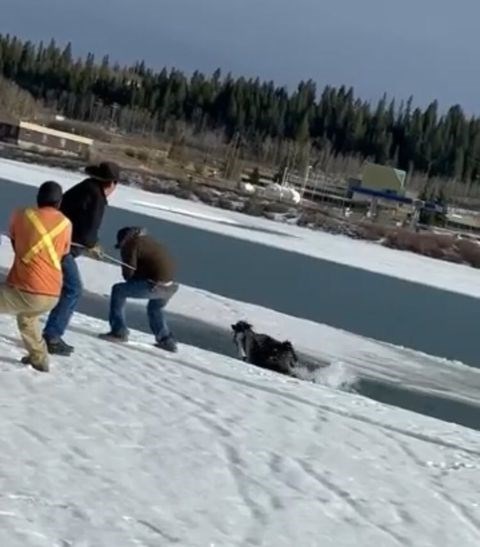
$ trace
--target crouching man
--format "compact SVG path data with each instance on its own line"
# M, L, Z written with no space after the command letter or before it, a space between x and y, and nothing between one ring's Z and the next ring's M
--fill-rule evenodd
M125 306L128 298L148 300L147 311L150 328L155 337L157 347L170 352L177 352L177 344L169 328L164 315L164 308L178 288L177 284L173 282L174 269L172 260L164 247L154 239L148 235L144 229L136 227L125 227L118 231L116 248L120 249L122 262L122 272L125 282L114 285L111 294L109 320L111 332L99 336L103 339L111 341L127 342L129 333L126 321Z
M13 265L9 273L5 284L0 285L0 313L16 316L19 330L28 354L21 361L44 373L49 371L47 345L43 338L39 321L41 315L52 310L57 303L61 292L63 279L61 261L70 251L72 228L71 223L59 210L62 199L62 188L56 182L46 182L39 188L37 196L37 206L16 211L11 220L9 233L15 256Z

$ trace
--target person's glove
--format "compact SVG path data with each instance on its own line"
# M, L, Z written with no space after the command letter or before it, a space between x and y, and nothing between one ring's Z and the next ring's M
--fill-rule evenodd
M174 282L168 283L163 283L159 282L159 283L152 284L151 289L151 295L160 300L166 305L169 301L175 294L179 288L178 284Z
M96 244L96 245L86 250L86 256L93 259L98 260L102 260L104 255L104 253L102 247L98 244Z

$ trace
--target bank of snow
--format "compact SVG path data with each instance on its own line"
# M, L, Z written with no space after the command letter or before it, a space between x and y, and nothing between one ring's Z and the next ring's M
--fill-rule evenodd
M258 306L229 299L209 292L182 285L179 291L168 305L167 314L172 313L193 324L199 319L216 329L209 335L224 337L227 350L231 355L235 354L230 331L230 324L242 319L250 321L259 332L266 332L280 339L289 339L293 341L297 350L313 360L330 366L319 370L314 374L301 370L304 379L312 379L321 384L348 390L355 387L356 382L361 379L370 379L420 393L440 395L444 399L457 401L476 406L480 405L480 369L370 339L324 325L286 315ZM112 285L121 280L120 269L116 266L80 257L78 261L86 290L104 299L95 307L101 306L101 315L105 316L108 309L108 299ZM7 239L3 238L0 248L0 268L5 272L13 261L13 253ZM129 309L144 308L145 302L129 301Z
M373 402L363 398L271 374L231 359L182 345L177 356L166 355L148 345L151 337L133 332L133 345L121 346L98 341L95 335L106 328L106 324L77 314L68 336L78 351L68 360L55 359L50 374L42 375L17 364L22 353L13 320L0 316L1 411L0 416L0 544L10 547L98 547L147 545L230 546L383 546L477 546L480 541L480 513L477 483L480 449L480 434Z
M146 192L137 188L122 186L111 198L111 204L117 207L143 214L251 241L398 278L446 290L480 298L479 272L471 267L444 262L415 254L386 248L371 242L354 240L348 237L324 233L229 211L221 211L205 204L195 203L170 196ZM49 178L54 178L66 188L81 180L84 175L35 165L0 159L0 178L37 186Z

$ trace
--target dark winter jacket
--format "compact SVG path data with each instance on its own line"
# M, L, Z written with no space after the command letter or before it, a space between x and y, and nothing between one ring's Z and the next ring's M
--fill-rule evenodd
M148 280L156 283L161 282L165 283L173 281L174 275L174 266L173 261L165 248L154 239L147 234L146 230L140 228L133 227L120 230L117 245L121 252L122 262L131 266L122 268L123 277L127 280L134 279Z
M73 230L72 235L72 242L90 248L94 247L98 242L98 234L103 218L107 202L104 191L100 183L94 179L87 179L65 192L62 200L61 211L72 223ZM77 255L81 254L81 250L72 246L72 254Z

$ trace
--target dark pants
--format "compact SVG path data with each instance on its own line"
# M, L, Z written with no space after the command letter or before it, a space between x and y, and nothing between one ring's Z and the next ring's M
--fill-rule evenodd
M149 281L132 279L125 282L116 284L112 287L109 320L112 334L122 336L128 334L128 330L126 322L125 307L128 298L137 299L148 299L147 311L150 328L155 337L158 342L170 336L170 331L164 315L163 310L165 303L161 298L155 296L152 285Z
M82 293L83 288L78 266L74 257L70 254L64 257L62 261L63 284L60 298L55 308L51 311L44 329L44 337L48 340L57 340L63 336L69 324Z

